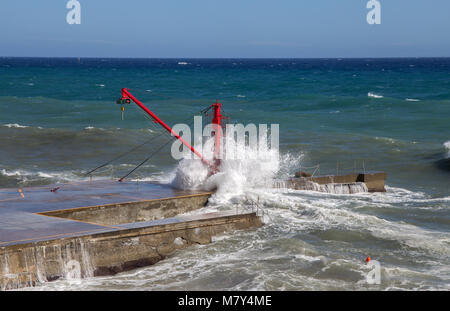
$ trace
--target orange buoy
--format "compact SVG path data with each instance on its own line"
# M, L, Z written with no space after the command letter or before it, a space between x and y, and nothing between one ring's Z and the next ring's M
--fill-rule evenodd
M370 256L368 256L365 261L368 263L368 261L369 263L371 259Z

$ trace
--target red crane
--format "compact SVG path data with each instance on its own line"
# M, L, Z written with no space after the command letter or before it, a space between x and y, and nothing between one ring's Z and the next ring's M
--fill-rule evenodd
M135 97L125 88L122 88L122 97L118 101L118 103L123 104L128 104L132 101L136 104L145 112L150 116L151 116L154 121L159 124L167 131L177 139L179 140L195 154L199 157L202 162L210 169L210 174L214 174L218 171L218 167L220 163L220 146L221 140L220 129L222 125L222 119L224 118L221 113L221 105L218 101L210 106L213 110L212 119L212 124L214 125L215 135L215 142L214 159L213 163L204 158L204 156L200 153L193 147L175 132L172 129L150 110ZM122 110L123 112L123 105Z

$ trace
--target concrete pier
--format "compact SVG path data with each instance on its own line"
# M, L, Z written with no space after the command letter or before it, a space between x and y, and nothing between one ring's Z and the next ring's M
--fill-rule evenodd
M199 191L178 191L162 184L146 183L102 181L91 183L80 183L65 185L55 192L50 192L51 187L37 187L21 189L0 189L0 288L4 290L24 287L71 276L75 273L76 277L88 277L113 274L138 267L154 264L179 249L194 244L210 243L212 236L226 231L258 227L262 225L260 218L254 213L239 214L234 211L187 216L181 214L203 207L212 193Z
M355 173L340 175L331 175L312 177L295 177L287 181L285 187L298 190L316 190L315 185L334 185L345 186L349 188L350 194L352 186L357 186L358 184L362 184L366 187L368 192L385 192L385 186L386 172L366 172L362 173Z

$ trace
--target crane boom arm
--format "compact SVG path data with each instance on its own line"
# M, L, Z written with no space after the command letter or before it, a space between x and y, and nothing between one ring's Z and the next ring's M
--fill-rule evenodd
M203 157L203 155L201 154L196 150L187 142L175 132L165 123L157 116L144 105L127 90L129 89L123 88L122 89L122 96L121 101L125 100L130 99L143 110L155 120L155 122L159 124L174 137L179 140L187 147L196 155L197 155L204 164L210 167L213 167L212 163Z

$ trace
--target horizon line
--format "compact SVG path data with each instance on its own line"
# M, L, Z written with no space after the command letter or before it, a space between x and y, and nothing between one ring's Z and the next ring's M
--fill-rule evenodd
M222 59L222 60L229 59L246 59L250 60L255 59L277 59L281 60L286 59L286 60L293 59L405 59L444 58L450 58L450 56L374 56L342 57L122 57L108 56L104 57L98 56L0 56L0 58L55 58L78 59L163 59L174 60L183 59L187 60Z

